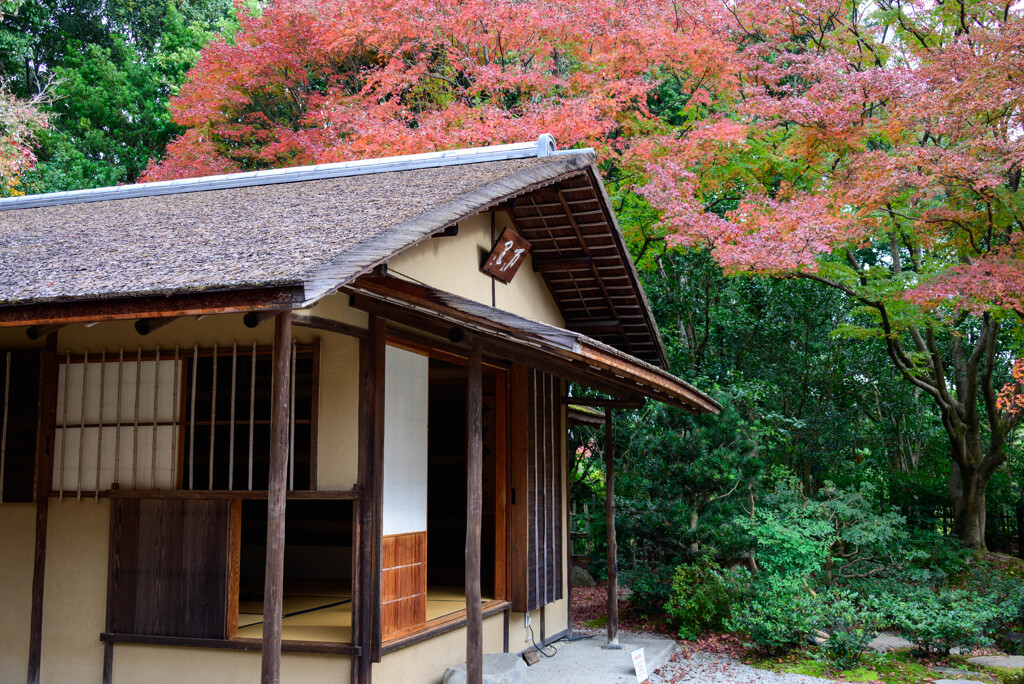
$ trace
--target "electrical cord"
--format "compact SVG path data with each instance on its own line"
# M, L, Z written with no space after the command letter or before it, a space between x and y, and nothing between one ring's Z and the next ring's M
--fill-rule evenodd
M548 646L553 652L549 654L544 650L544 646L537 644L531 622L528 626L530 634L530 638L535 650L545 657L550 658L554 657L557 654L558 650L555 646L551 645Z

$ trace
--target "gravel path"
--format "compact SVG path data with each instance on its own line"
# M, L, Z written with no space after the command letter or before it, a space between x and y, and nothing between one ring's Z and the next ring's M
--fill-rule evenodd
M756 669L737 661L726 655L700 652L689 654L677 654L670 663L662 667L650 677L650 684L680 684L684 683L703 684L832 684L831 680L808 676L778 673Z

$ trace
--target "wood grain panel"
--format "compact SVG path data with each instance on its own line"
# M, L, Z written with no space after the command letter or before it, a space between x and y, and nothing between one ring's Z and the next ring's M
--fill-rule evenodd
M563 595L562 510L562 434L561 379L535 369L513 372L512 403L512 452L510 462L513 489L511 595L513 610L524 612L561 599ZM516 438L519 430L525 430L525 438Z
M237 506L226 500L145 499L115 498L112 502L107 627L109 633L222 639L228 636L233 591L233 543L237 543L237 532L234 528Z
M423 626L426 621L426 580L427 536L425 531L421 532L383 536L382 557L382 633L385 640L408 632Z

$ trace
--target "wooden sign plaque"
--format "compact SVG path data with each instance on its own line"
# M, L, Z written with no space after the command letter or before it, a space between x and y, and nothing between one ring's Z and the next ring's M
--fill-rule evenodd
M506 284L511 281L524 261L531 248L530 243L509 228L505 228L498 239L481 270Z

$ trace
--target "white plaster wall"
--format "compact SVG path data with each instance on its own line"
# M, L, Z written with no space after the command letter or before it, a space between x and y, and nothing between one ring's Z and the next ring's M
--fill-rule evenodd
M0 505L0 607L0 682L24 681L27 673L33 569L36 506L32 504L5 503Z
M427 503L428 357L388 345L386 349L385 370L385 426L383 476L383 535L425 531L427 523Z

